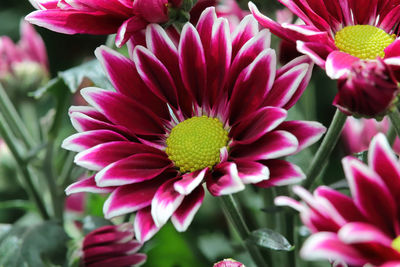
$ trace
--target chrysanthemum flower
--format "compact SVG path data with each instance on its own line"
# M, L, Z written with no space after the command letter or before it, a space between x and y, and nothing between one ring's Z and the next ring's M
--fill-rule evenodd
M245 265L240 262L237 261L232 259L225 259L223 260L218 262L213 265L213 267L245 267Z
M304 21L306 25L286 24L280 25L259 12L254 4L250 3L249 6L253 14L260 23L280 37L289 41L296 42L298 51L311 57L313 61L326 71L328 76L333 79L339 79L339 93L333 103L345 113L354 113L369 117L373 117L386 112L391 106L399 91L398 84L399 79L398 70L400 63L400 41L396 36L399 30L400 20L400 3L396 0L372 1L355 1L351 0L339 1L319 1L279 0L295 14Z
M134 239L134 230L132 225L128 223L124 224L100 227L86 235L83 241L82 248L83 267L111 267L138 266L145 262L147 257L145 254L136 252L141 248L142 244Z
M351 266L358 267L367 266L368 262L374 266L399 266L386 264L393 261L400 262L400 208L398 204L400 200L400 164L398 159L392 151L384 135L380 133L374 137L370 144L368 158L369 166L350 156L343 159L343 166L350 189L352 197L346 195L325 186L318 187L312 195L302 187L296 186L293 190L305 203L301 203L287 197L279 197L274 200L277 205L288 205L299 211L303 223L311 230L312 234L306 241L301 251L302 258L311 259L323 259L344 261Z
M44 81L48 79L48 61L46 49L43 41L40 36L30 24L23 21L21 21L20 28L21 37L20 41L16 44L7 36L0 36L0 82L7 87L27 87L31 89L39 85Z
M60 33L71 34L81 33L101 35L117 33L116 40L117 46L121 46L128 41L130 37L136 33L146 28L149 23L166 23L169 19L169 9L179 9L183 0L110 0L106 1L88 0L76 0L72 1L54 0L31 0L31 2L38 11L31 12L25 19L32 23Z
M345 146L346 151L350 154L357 153L367 150L371 140L378 133L387 133L390 126L390 121L386 116L382 121L378 121L374 119L357 119L353 117L346 118L347 119L342 132L342 139ZM393 146L394 153L400 154L400 139L397 137Z
M259 31L257 22L250 16L246 17L231 35L227 19L217 17L214 8L208 8L202 14L196 28L188 22L183 28L177 48L159 25L150 25L146 32L147 47L135 46L131 60L105 47L98 48L96 52L116 90L112 92L96 88L84 88L81 94L92 107L71 107L70 114L74 127L80 132L64 140L63 148L79 152L75 159L76 164L97 172L93 177L76 183L67 188L67 194L84 191L103 193L111 193L104 206L104 213L107 218L138 211L135 218L136 236L143 241L147 240L170 218L178 231L185 231L201 204L204 196L203 183L214 197L242 191L249 182L264 187L290 184L303 179L304 175L298 167L280 158L296 153L317 141L326 129L320 123L300 121L285 121L287 111L298 99L308 83L313 68L307 57L300 57L277 70L275 51L269 48L271 36L267 30Z

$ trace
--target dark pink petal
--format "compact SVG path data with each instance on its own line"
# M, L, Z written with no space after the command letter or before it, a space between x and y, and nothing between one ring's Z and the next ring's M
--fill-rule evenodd
M207 7L202 13L197 23L196 28L199 34L201 41L202 42L205 54L206 55L213 51L210 51L211 47L211 41L213 29L213 27L217 19L217 16L214 7Z
M350 222L343 226L338 233L338 237L343 243L350 244L365 243L369 244L374 243L387 247L387 249L391 249L392 239L389 237L379 229L371 224L362 222ZM392 251L397 253L394 250Z
M147 258L146 254L139 253L135 253L135 254L116 257L104 259L105 260L98 261L91 263L86 263L85 266L90 267L111 267L109 266L118 267L132 266L134 265L136 266L141 264L145 262Z
M116 32L118 28L122 23L123 19L100 12L88 12L69 10L61 10L56 9L52 10L44 10L34 11L24 18L31 23L48 29L57 32L67 34L85 33L90 34L111 34Z
M98 245L118 243L119 242L133 240L134 236L132 224L127 223L116 226L114 225L108 225L98 228L86 235L83 241L82 245L84 250L91 247Z
M109 219L118 216L134 212L149 206L151 204L153 197L158 189L161 185L166 179L166 177L160 177L160 178L133 184L121 186L112 192L104 204L103 209L104 214L105 218Z
M134 134L153 135L159 135L164 134L165 130L159 117L150 109L141 103L114 92L93 88L83 88L81 93L85 100L97 109L101 111L109 120L117 125L121 125L125 127Z
M218 196L230 194L235 193L241 191L245 189L245 187L239 176L236 164L231 162L223 162L214 167L213 171L206 180L206 184L209 191L213 196Z
M178 109L177 89L176 88L173 79L169 73L166 67L147 49L141 46L137 46L134 50L133 55L133 59L135 63L137 69L142 79L151 91L162 100L172 106L173 108Z
M228 22L225 18L220 18L216 20L213 26L211 39L210 44L210 48L208 52L205 50L206 54L207 78L207 83L205 95L207 101L205 104L211 107L213 107L225 83L231 62L232 52L232 45Z
M226 90L228 90L228 94L231 95L235 84L241 72L253 62L261 52L269 48L270 46L270 40L271 36L268 30L262 30L256 35L245 43L240 49L236 56L234 58L229 71L229 77L227 83Z
M273 186L280 186L292 184L297 183L301 181L306 178L305 174L302 171L298 166L286 161L282 160L267 160L262 163L267 166L270 172L270 178L255 185L260 187L267 188Z
M135 234L136 238L141 242L146 242L158 232L160 228L156 226L152 217L151 213L151 209L150 207L139 210L136 214L134 224Z
M133 61L113 50L104 46L101 46L95 50L96 56L101 63L106 73L114 87L118 92L147 106L157 114L163 118L168 119L168 109L161 100L148 90L147 86L143 82L138 73L135 65Z
M372 139L369 150L368 157L369 165L381 178L391 193L397 204L400 200L400 167L397 158L390 147L384 135L382 134L378 134Z
M342 160L342 162L344 169L354 201L357 206L366 218L378 225L380 229L386 233L392 234L396 230L397 226L392 223L396 222L397 214L395 202L389 190L379 176L362 163L356 159L351 157L347 157ZM372 199L371 196L375 196Z
M196 29L190 24L185 24L182 31L178 49L179 57L179 65L184 85L190 93L196 100L198 105L202 105L203 98L206 87L207 82L206 75L206 63L204 51L202 43L199 35Z
M276 59L275 51L271 49L268 49L261 52L255 60L245 69L242 72L237 79L232 94L230 101L230 116L229 120L230 124L233 124L245 116L258 109L261 104L273 85L275 77ZM243 105L243 99L246 99L246 105Z
M298 151L302 150L307 147L317 142L321 137L325 133L326 129L323 125L317 122L309 121L287 121L279 125L277 129L286 131L291 133L296 136L299 143Z
M137 241L132 241L134 242L124 243L117 243L113 244L113 243L103 245L99 245L91 247L85 248L84 251L84 255L86 262L91 262L103 260L110 258L116 257L116 255L127 254L134 253L138 251L142 245L142 244Z
M106 186L118 186L136 183L152 179L164 172L167 169L173 166L173 164L167 157L160 155L148 153L140 153L124 158L109 165L96 174L95 178L98 185L103 187Z
M252 144L243 144L245 145L238 144L232 147L231 148L230 157L239 159L254 160L260 160L273 159L289 155L297 151L298 147L298 141L296 137L292 134L288 132L284 131L274 131L264 135Z
M304 54L310 57L314 63L321 67L323 69L325 69L326 58L327 58L329 54L333 51L332 48L331 48L324 44L318 43L311 43L299 41L296 42L297 49L299 52Z
M62 148L72 151L79 152L88 149L97 145L109 142L118 141L129 141L125 137L113 131L107 130L91 130L93 131L88 131L72 135L65 139L62 144Z
M347 77L351 71L351 68L354 63L360 61L360 59L349 54L339 51L335 51L331 53L330 53L328 57L327 58L325 68L326 66L326 72L328 76L332 79L337 79Z
M185 196L175 191L174 184L177 180L177 178L171 179L160 186L154 196L151 203L151 212L154 222L157 227L160 227L165 224L168 220L181 204Z
M384 50L385 54L385 58L396 57L400 56L400 39L397 39Z
M287 206L292 208L297 211L301 213L303 213L307 211L307 208L298 201L292 198L285 196L279 196L274 199L274 204L277 206Z
M134 33L146 28L148 22L139 16L133 16L122 23L122 24L118 29L115 39L116 46L118 47L122 47L129 39L132 35Z
M26 53L29 58L36 62L39 62L43 67L48 68L48 61L46 49L44 42L40 36L35 30L32 25L24 21L22 21L20 25L21 39L19 45L24 52Z
M72 184L65 189L66 194L68 195L76 193L84 192L99 193L110 193L116 188L114 187L98 187L95 181L94 176L91 176L91 177L81 180Z
M270 175L268 167L260 163L252 161L236 160L235 159L235 163L237 166L238 172L241 179L243 183L248 184L252 184L261 182L269 179L269 175Z
M379 27L383 29L387 32L391 32L396 26L397 25L398 27L398 23L400 19L400 7L397 2L396 4L393 3L392 5L396 5L397 3L397 6L396 6L390 10L390 11L385 17L380 24Z
M205 176L208 171L208 167L198 171L183 174L181 179L174 183L174 189L179 193L183 195L189 195L194 190L202 183Z
M275 81L271 90L266 97L264 101L263 105L268 106L284 107L288 102L290 102L295 95L299 96L296 90L305 89L305 87L299 88L303 81L307 76L308 73L310 73L310 64L304 63L296 66L281 75L276 77Z
M268 132L274 129L279 125L285 120L287 115L287 111L283 109L272 107L265 107L250 114L242 119L232 126L229 134L232 138L235 143L242 144L248 144L253 142Z
M165 153L155 148L145 145L139 143L119 141L114 142L110 142L98 145L87 150L81 152L76 155L75 159L75 163L86 168L90 170L94 170L98 171L110 164L114 162L138 153L151 153L161 155L165 155Z
M259 31L257 22L252 15L248 15L238 24L240 25L236 26L234 31L232 34L232 58L236 58L235 57L239 51L244 45L245 43L255 36L258 32Z
M185 197L182 203L179 207L174 213L171 218L173 224L177 231L182 232L186 231L192 221L194 217L201 205L203 201L205 193L203 187L199 186L189 195Z
M299 254L305 259L310 260L342 260L351 265L361 266L367 262L364 256L354 248L341 242L337 237L336 233L326 232L321 232L314 234L309 238L305 242Z

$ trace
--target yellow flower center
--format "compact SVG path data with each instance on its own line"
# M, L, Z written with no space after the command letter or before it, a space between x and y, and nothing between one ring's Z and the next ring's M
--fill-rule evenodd
M224 128L220 120L216 118L210 118L206 116L200 117L193 117L180 123L174 127L166 141L167 146L166 151L169 158L182 173L196 171L208 167L212 168L215 164L220 162L220 149L227 145L228 139L228 133Z
M393 240L392 243L392 248L393 248L399 252L400 252L400 236L399 236Z
M375 59L378 56L382 58L385 56L384 49L390 45L395 39L397 35L390 35L383 30L374 26L368 25L355 25L353 26L348 26L337 32L335 36L335 44L339 49L341 51L362 59L367 60Z

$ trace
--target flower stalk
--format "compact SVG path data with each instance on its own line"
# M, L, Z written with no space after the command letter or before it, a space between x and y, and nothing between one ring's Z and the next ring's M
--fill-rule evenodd
M400 137L400 113L398 109L397 108L393 108L395 109L390 113L388 115L392 124L392 126L394 129L398 137L399 135Z
M246 241L250 234L249 229L243 217L233 196L231 195L227 195L219 197L221 204L223 208L225 215L232 225L233 225L241 239L245 247L248 251L256 266L269 266L264 260L258 248L254 245Z
M324 138L313 159L307 172L307 178L304 183L304 188L310 188L315 180L321 172L323 168L322 167L326 162L334 148L339 138L341 132L344 126L347 116L339 110L336 110L335 114Z

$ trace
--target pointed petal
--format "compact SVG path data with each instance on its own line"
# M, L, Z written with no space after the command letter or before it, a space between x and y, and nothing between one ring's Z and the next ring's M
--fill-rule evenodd
M136 214L134 223L135 235L138 240L139 241L143 243L147 241L152 237L158 232L160 228L156 226L152 217L151 212L151 208L150 207L143 209L139 210Z
M213 172L206 180L206 184L209 191L213 196L218 196L230 194L238 192L244 190L245 186L241 180L239 176L236 164L231 162L223 162L214 167Z
M326 72L328 76L332 79L337 79L347 77L351 71L351 68L354 63L360 61L360 59L349 54L339 51L335 51L331 53L330 53L326 61Z
M252 161L236 160L235 161L235 165L236 163L239 175L239 176L244 184L252 184L261 182L269 179L269 175L270 175L268 167L260 163Z
M270 171L269 179L261 182L255 185L261 187L266 188L274 186L280 186L294 184L299 182L307 178L300 168L296 165L291 163L284 160L267 160L262 162L267 166Z
M309 121L287 121L279 125L278 129L286 131L291 133L296 136L299 143L298 151L302 150L307 147L317 142L322 136L326 132L326 128L321 124L317 122Z
M114 187L99 187L97 186L93 175L91 177L84 179L81 180L72 184L65 189L66 195L83 192L100 193L110 193L116 188Z
M116 141L129 141L125 137L113 131L107 130L91 130L93 131L88 131L72 135L64 140L61 147L68 150L76 152L80 152L100 144Z
M207 168L202 169L202 170L189 173L183 174L181 179L174 183L174 189L179 193L183 195L188 195L199 186L202 182L205 176L208 171L208 168Z

